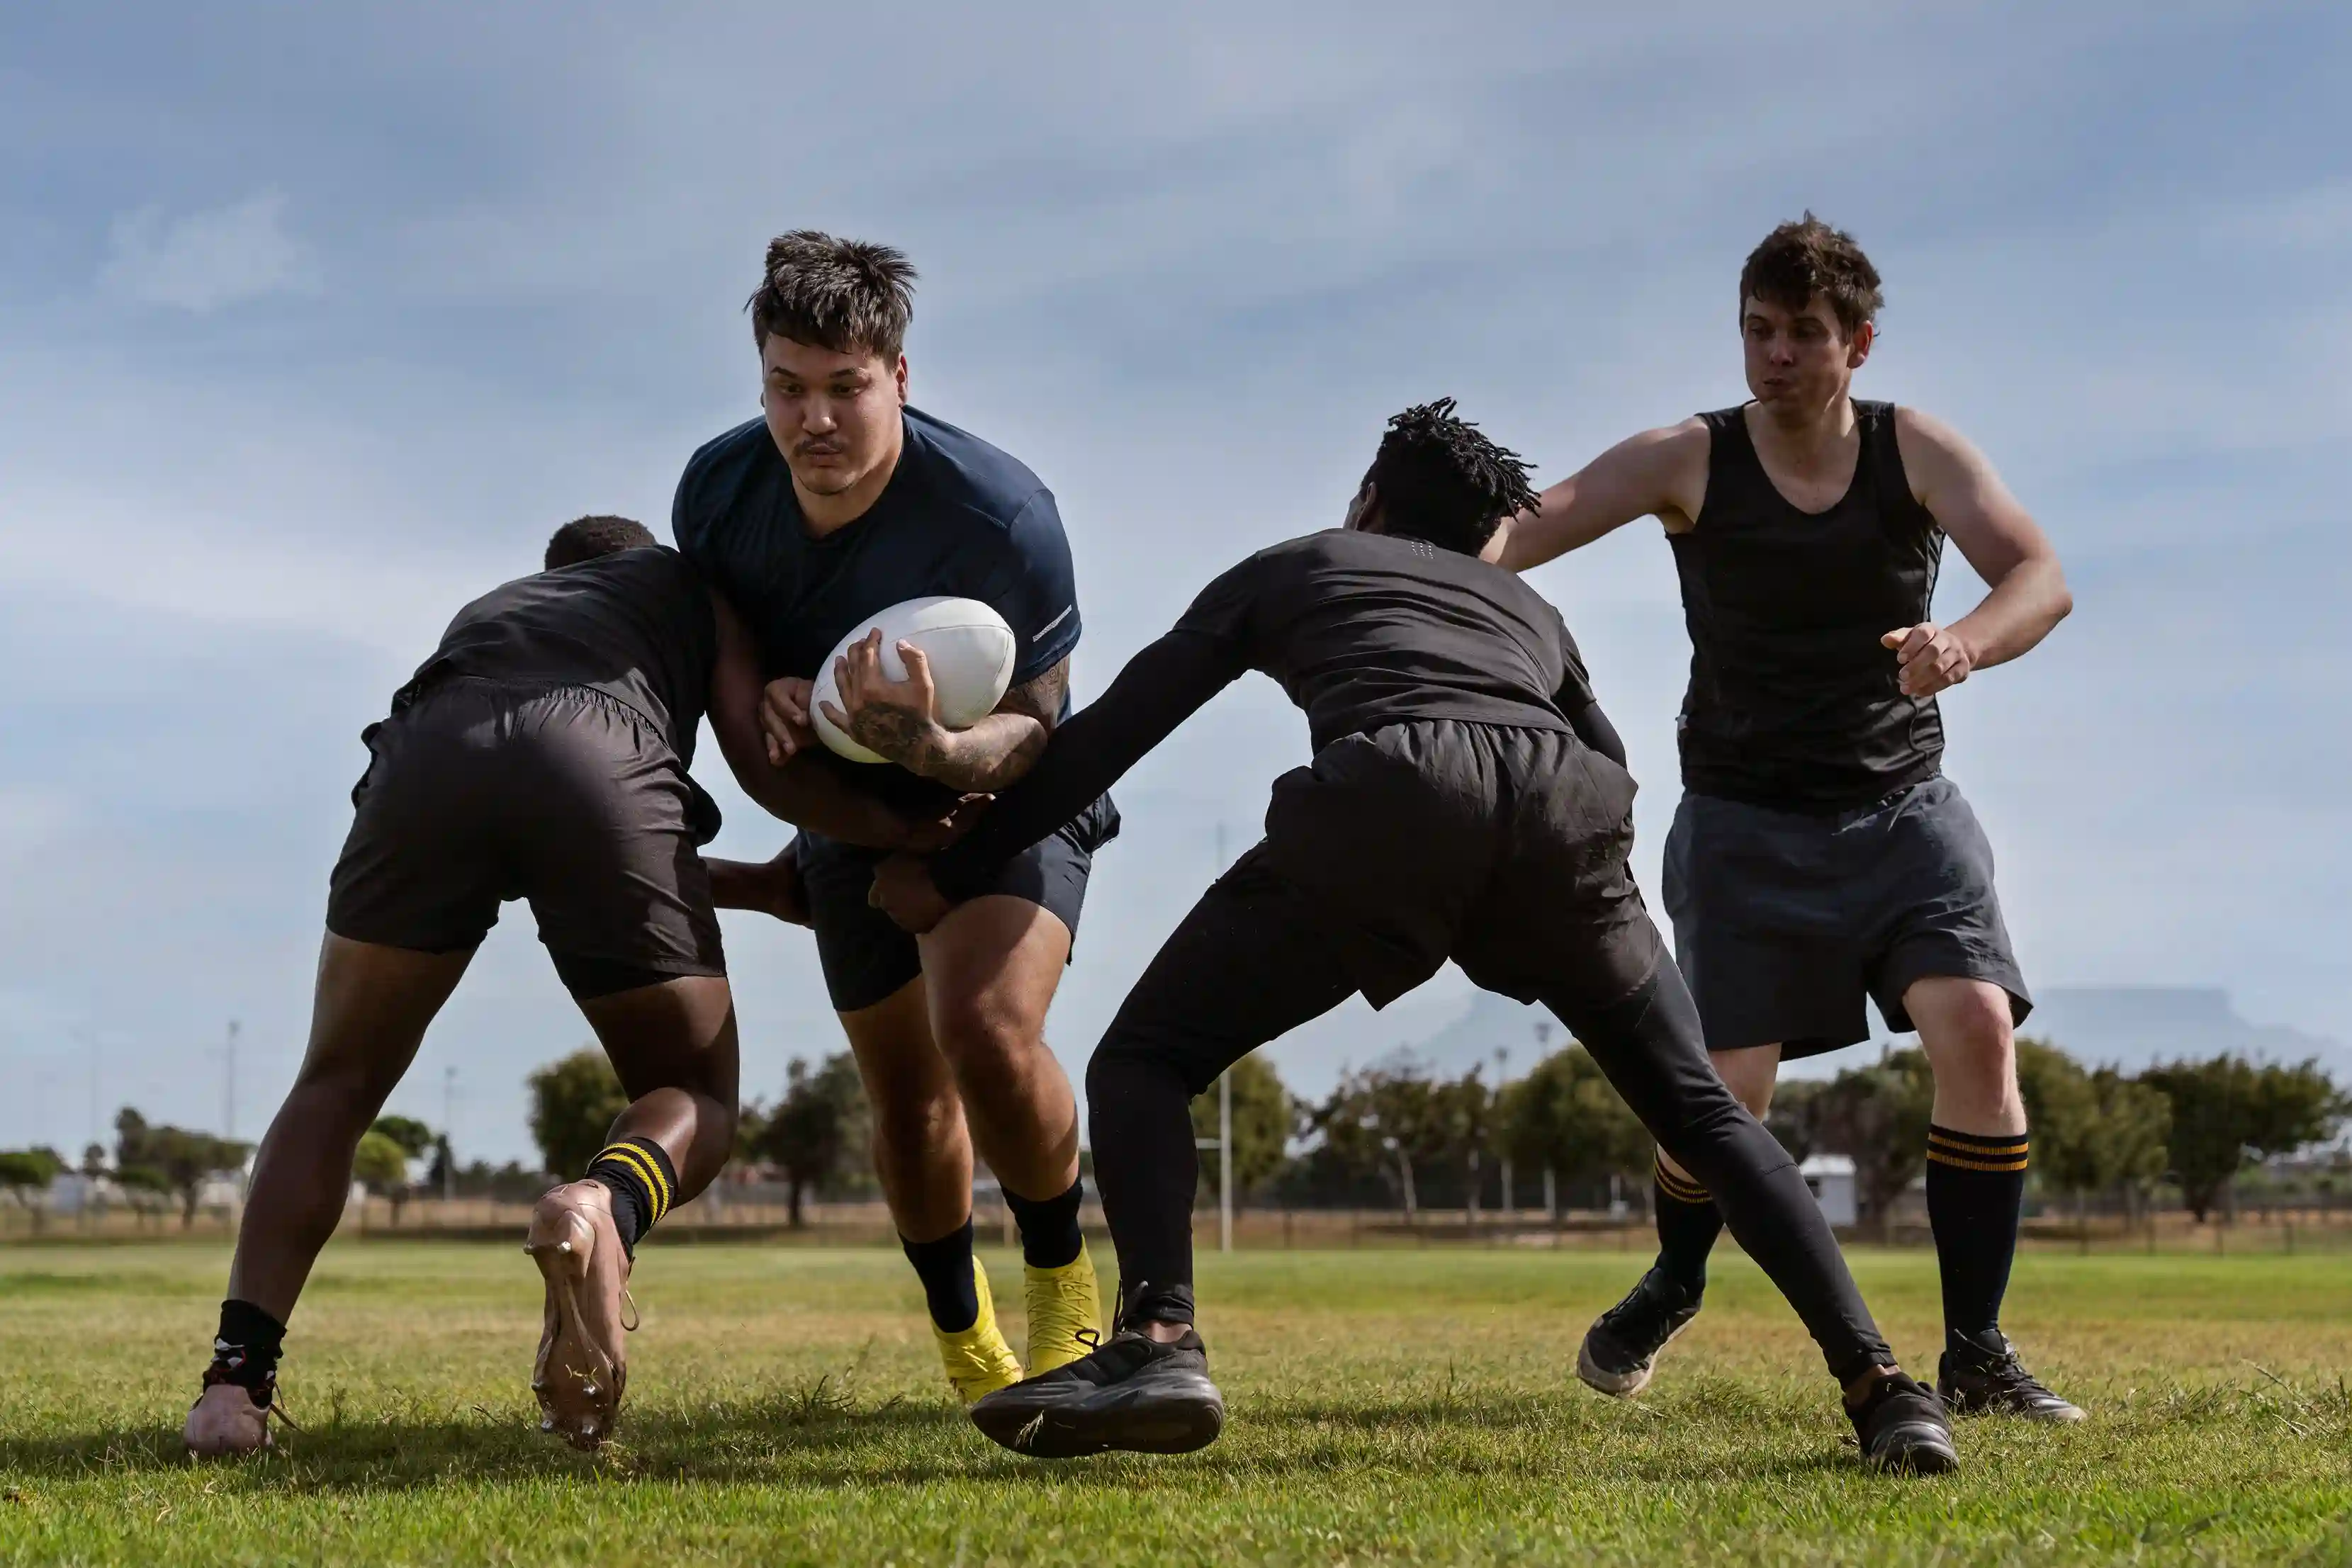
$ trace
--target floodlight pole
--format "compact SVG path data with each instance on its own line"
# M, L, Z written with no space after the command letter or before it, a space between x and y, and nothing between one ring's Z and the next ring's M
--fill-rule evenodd
M442 1197L445 1203L453 1200L455 1166L452 1132L457 1069L454 1063L445 1068L445 1101L442 1153L444 1174Z
M223 1092L223 1139L233 1142L235 1138L236 1063L236 1042L240 1028L239 1020L230 1019L227 1024L225 1054L225 1072Z

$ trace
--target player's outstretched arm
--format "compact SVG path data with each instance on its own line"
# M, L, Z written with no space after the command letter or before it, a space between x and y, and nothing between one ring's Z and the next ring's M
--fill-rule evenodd
M1916 697L1929 696L1966 679L1973 670L2007 662L2031 650L2072 610L2072 597L2054 548L2041 528L2010 492L1985 456L1951 427L1907 407L1896 413L1897 444L1916 497L1934 517L1990 591L1971 613L1946 627L1931 622L1889 630L1881 640L1899 659L1903 692Z
M877 871L876 900L894 919L913 931L928 930L950 907L989 885L1003 863L1075 819L1166 737L1248 667L1233 644L1213 635L1181 626L1135 654L1103 695L1060 727L1044 757L1021 782L983 811L972 831L926 863L910 856L894 857Z
M845 842L886 850L908 844L911 825L898 812L853 788L815 755L791 756L780 761L761 727L761 711L764 693L755 645L749 629L724 598L714 591L711 597L718 625L718 655L714 663L708 712L714 735L735 779L746 794L773 816Z
M1500 564L1522 572L1591 542L1635 518L1648 515L1696 517L1704 497L1709 440L1705 422L1694 418L1677 425L1646 431L1611 447L1576 474L1541 491L1538 510L1519 513L1505 524L1509 532Z

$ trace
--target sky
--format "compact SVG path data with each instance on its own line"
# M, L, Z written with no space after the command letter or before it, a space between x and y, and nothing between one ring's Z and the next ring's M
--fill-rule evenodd
M757 365L742 308L770 234L810 225L901 245L923 271L908 350L916 403L1015 453L1054 486L1076 551L1087 632L1075 672L1082 702L1221 569L1264 543L1336 523L1389 413L1444 394L1556 479L1617 438L1744 397L1733 296L1740 258L1772 224L1811 208L1858 235L1887 280L1880 340L1856 392L1925 407L1974 438L2057 541L2078 607L2042 649L1948 697L1948 765L1988 825L2021 957L2036 984L2220 984L2247 1018L2352 1040L2349 656L2326 630L2348 595L2345 455L2352 446L2352 12L2340 5L1559 5L1001 6L22 5L0 13L0 1145L79 1146L115 1110L257 1136L299 1061L326 882L365 755L356 737L465 600L530 568L553 525L587 510L666 520L690 450L756 412ZM1266 781L1307 755L1305 723L1255 677L1206 709L1126 781L1049 1037L1074 1075L1157 943L1262 816ZM1646 522L1545 569L1643 780L1637 869L1654 903L1658 849L1677 793L1671 727L1688 660L1667 549ZM514 904L424 1046L394 1107L452 1126L461 1157L526 1157L523 1074L588 1040ZM729 917L750 1094L773 1096L789 1058L839 1050L805 932ZM730 815L718 852L764 858L783 833L728 786L712 753L701 770ZM1954 555L1937 607L1956 618L1980 590Z

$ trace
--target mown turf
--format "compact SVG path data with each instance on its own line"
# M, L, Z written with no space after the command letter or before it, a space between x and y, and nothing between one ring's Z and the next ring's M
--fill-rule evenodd
M622 1442L590 1459L539 1437L524 1385L539 1308L535 1276L518 1250L379 1243L331 1249L297 1319L285 1385L302 1429L261 1464L190 1465L176 1432L202 1361L226 1259L211 1246L10 1249L0 1260L0 1561L107 1563L720 1563L2352 1562L2352 1257L2025 1259L2012 1291L2011 1324L2037 1367L2095 1415L2065 1431L1980 1421L1962 1426L1963 1475L1937 1481L1877 1479L1860 1470L1814 1351L1767 1283L1738 1258L1721 1262L1706 1312L1638 1405L1602 1400L1571 1380L1576 1340L1640 1260L1610 1254L1459 1250L1264 1253L1203 1260L1204 1326L1234 1417L1222 1442L1192 1458L1032 1463L994 1448L961 1421L939 1381L910 1278L893 1251L649 1248ZM1859 1253L1856 1270L1897 1348L1929 1371L1937 1323L1933 1260L1927 1253ZM1000 1301L1018 1305L1017 1263L991 1255Z

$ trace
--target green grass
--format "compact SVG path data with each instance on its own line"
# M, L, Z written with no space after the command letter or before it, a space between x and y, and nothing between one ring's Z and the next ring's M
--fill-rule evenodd
M2011 1293L2011 1327L2053 1382L2095 1412L2079 1428L1964 1423L1962 1475L1937 1481L1877 1479L1859 1469L1814 1350L1759 1275L1737 1257L1720 1263L1707 1310L1641 1403L1608 1402L1572 1382L1573 1352L1585 1323L1628 1283L1638 1258L1603 1253L1425 1249L1244 1254L1203 1261L1204 1325L1234 1416L1223 1441L1196 1457L1033 1463L994 1448L961 1420L939 1380L910 1276L892 1251L761 1248L648 1249L622 1441L589 1458L540 1438L524 1385L540 1310L535 1273L507 1249L385 1243L331 1249L297 1318L284 1382L301 1430L262 1463L193 1466L176 1445L224 1278L226 1255L214 1246L35 1247L0 1253L0 1561L212 1563L1758 1562L2352 1563L2352 1406L2341 1371L2352 1348L2352 1256L2024 1258ZM1927 1253L1858 1253L1857 1272L1898 1350L1925 1364L1937 1332L1934 1267ZM1018 1298L1016 1265L992 1254L1000 1295Z

